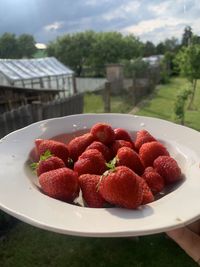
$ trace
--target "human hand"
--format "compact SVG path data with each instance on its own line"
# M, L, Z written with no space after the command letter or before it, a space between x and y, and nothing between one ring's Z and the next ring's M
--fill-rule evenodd
M183 227L173 230L167 232L167 235L175 241L190 257L200 265L200 220L197 221L185 227Z

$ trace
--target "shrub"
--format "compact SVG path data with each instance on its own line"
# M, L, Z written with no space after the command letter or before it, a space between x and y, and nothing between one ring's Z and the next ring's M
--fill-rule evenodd
M191 95L192 91L189 89L181 89L178 93L175 100L174 110L176 119L178 119L183 126L185 122L185 106L188 99L189 95Z

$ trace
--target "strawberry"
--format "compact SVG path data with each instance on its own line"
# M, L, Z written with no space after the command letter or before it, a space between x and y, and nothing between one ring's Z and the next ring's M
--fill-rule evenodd
M130 209L134 209L138 208L142 201L142 188L140 185L140 177L130 169L125 166L120 166L113 169L115 170L108 171L103 175L100 183L99 184L99 191L101 195L108 203L116 205L121 207Z
M78 188L79 188L78 181L78 174L72 170L66 167L65 168L61 168L49 171L44 173L39 176L39 182L41 186L43 192L47 195L53 198L68 202L72 202L75 198L77 196Z
M156 170L151 167L147 167L144 172L142 176L150 188L152 192L154 195L162 191L164 188L165 182L164 184L164 179Z
M115 136L115 140L123 140L127 141L132 142L131 136L130 135L125 129L121 128L117 128L115 129L114 130Z
M181 179L182 179L181 170L179 166L178 165L177 161L173 158L169 156L160 156L154 161L153 165L155 169L164 179L167 184L175 182Z
M106 161L110 161L112 157L111 154L110 150L107 146L102 143L98 141L95 141L89 145L86 149L87 150L92 149L96 149L101 152L104 157Z
M29 156L29 160L32 162L38 162L40 158L40 156L38 155L36 147L35 147L30 151Z
M93 126L90 131L90 132L94 137L96 141L99 141L105 144L106 145L111 144L115 139L115 134L113 129L109 124L103 123L98 123L94 125Z
M145 167L152 166L153 164L153 162L158 156L163 155L169 156L169 153L165 147L160 142L156 141L151 141L153 142L148 142L143 144L140 148L139 152L139 156Z
M83 198L86 203L88 207L99 208L101 208L105 206L106 202L97 190L97 186L101 177L102 176L89 174L84 174L80 176L79 177L79 183L82 193Z
M68 143L69 157L75 162L78 158L85 150L94 140L94 138L91 133L87 133L80 136L76 137L73 139Z
M128 167L139 175L141 175L143 172L144 171L144 167L138 155L135 151L128 147L121 147L118 151L116 156L117 158L117 166L126 166Z
M52 155L56 156L63 160L66 165L68 164L68 160L69 152L67 146L63 143L57 141L44 139L36 139L35 142L37 151L39 156L40 156L46 152L48 150L50 151Z
M137 150L138 152L140 148L144 143L155 141L157 140L147 131L145 130L141 130L137 132L136 135L135 146Z
M143 196L142 203L140 204L144 205L154 201L154 197L150 188L144 179L140 178L142 179L140 180L143 191Z
M131 142L124 140L115 140L110 147L110 148L112 152L113 157L116 156L118 149L122 147L128 147L132 149L133 149L133 145L132 142Z
M58 158L59 157L52 156L49 150L47 150L44 154L40 156L40 159L38 163L35 163L31 164L32 168L36 170L37 176L39 176L43 173L52 170L65 167L65 164L62 159Z
M74 171L76 171L79 175L84 174L94 174L101 175L106 169L106 162L101 152L100 152L96 149L89 149L82 153L81 155L75 163L74 166Z

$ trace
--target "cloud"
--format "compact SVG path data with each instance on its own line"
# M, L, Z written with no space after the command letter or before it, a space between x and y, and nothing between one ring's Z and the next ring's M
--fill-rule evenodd
M111 21L115 19L121 20L119 19L125 19L130 16L130 12L132 14L136 13L139 9L140 5L140 2L138 1L133 1L131 2L126 4L122 4L122 5L115 8L115 9L108 12L104 14L102 18L106 20L107 21Z
M101 31L119 31L125 34L132 33L140 37L141 40L148 40L156 42L162 38L166 38L174 36L181 36L186 25L190 25L196 34L200 34L200 18L199 20L200 9L199 0L108 0L61 0L57 1L53 0L0 0L0 35L6 32L11 32L17 34L28 33L34 35L37 42L43 42L47 43L62 34L88 30Z
M127 27L121 30L123 31L130 34L130 33L134 34L147 41L149 37L149 39L154 42L158 42L162 40L171 36L172 37L173 36L180 37L179 35L182 34L182 31L185 24L185 20L184 19L180 19L178 20L174 18L156 18L154 19L146 20L142 21L135 25ZM177 36L177 32L179 33L178 36Z
M62 21L57 21L53 23L48 25L44 26L44 30L48 32L49 31L57 31L57 30L62 28L64 24L64 22Z
M155 43L162 41L167 38L175 37L181 39L185 26L189 25L192 27L194 34L200 34L199 26L200 20L199 16L200 10L199 2L195 0L176 0L176 2L172 0L160 1L150 1L144 0L142 6L146 10L143 10L142 17L138 22L123 28L121 32L132 33L138 36L145 41L149 40ZM151 15L149 19L147 14ZM143 4L146 3L146 5Z

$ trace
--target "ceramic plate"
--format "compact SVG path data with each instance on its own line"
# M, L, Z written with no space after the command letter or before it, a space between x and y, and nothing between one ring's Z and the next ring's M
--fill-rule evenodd
M186 127L174 124L170 122L154 118L120 114L81 114L47 120L36 123L12 133L0 140L0 208L6 212L25 222L44 229L70 235L105 237L137 236L163 232L167 230L176 228L192 222L200 217L200 169L199 165L200 153L200 133L196 131ZM51 198L43 194L38 188L37 179L31 171L28 163L28 159L36 138L50 138L65 133L74 133L77 131L86 131L97 122L105 122L111 124L114 128L119 127L125 128L132 134L133 138L136 131L142 129L146 129L166 146L171 155L176 159L181 168L184 175L184 181L180 184L170 190L166 195L150 204L142 206L139 210L132 210L117 208L105 208L99 209L82 207L65 203L61 201Z

